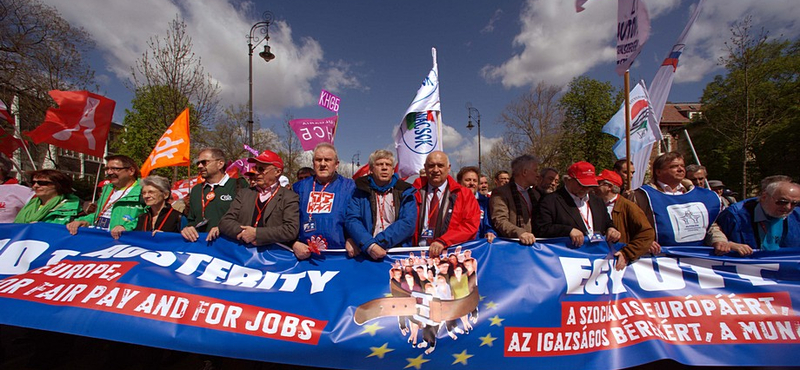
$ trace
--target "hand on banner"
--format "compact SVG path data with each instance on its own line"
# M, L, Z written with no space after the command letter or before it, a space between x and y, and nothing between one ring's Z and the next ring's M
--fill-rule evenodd
M749 245L732 242L728 242L729 245L731 250L733 250L737 252L742 256L748 256L752 254L753 250Z
M712 246L716 255L724 255L730 252L730 246L728 242L713 242Z
M302 260L306 259L310 257L311 253L310 247L307 244L297 241L292 245L292 249L295 255L298 260Z
M661 248L660 244L656 241L653 241L652 245L650 246L649 251L652 254L657 254L661 252Z
M374 260L378 260L386 256L386 250L384 249L379 245L375 243L372 243L367 250L367 251L370 257Z
M184 239L189 240L187 241L193 242L197 241L199 237L199 234L194 226L186 226L180 232Z
M66 226L68 230L71 235L76 235L79 227L84 227L89 226L89 222L85 221L73 221L69 223Z
M487 242L491 244L495 238L496 236L495 234L491 233L487 233L485 236L485 237L487 240Z
M438 241L433 241L429 248L429 253L431 257L433 257L440 256L447 248L442 243Z
M619 241L621 237L621 233L616 229L612 227L607 230L606 235L606 240L609 242L615 243Z
M124 231L126 231L125 227L120 225L118 225L113 228L110 231L111 236L116 240L118 240Z
M617 251L614 255L617 259L616 263L615 264L615 269L616 271L620 271L624 269L627 265L628 263L627 258L621 251Z
M572 241L572 245L575 247L581 247L584 241L584 236L583 232L575 228L574 228L570 231L569 236Z
M519 240L521 244L526 245L531 245L535 243L536 240L535 235L529 232L525 232L520 235L519 236ZM581 239L582 237L582 232L581 234Z
M242 231L238 234L236 238L241 241L247 244L254 244L256 237L256 229L251 226L240 226Z
M345 249L347 250L348 256L352 258L361 253L360 249L352 239L348 238L345 243Z
M218 238L220 233L218 227L214 227L210 229L206 238L206 242L210 242Z

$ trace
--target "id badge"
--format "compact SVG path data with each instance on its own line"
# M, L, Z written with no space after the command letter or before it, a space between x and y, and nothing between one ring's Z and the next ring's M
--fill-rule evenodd
M204 226L208 224L209 220L207 219L203 219L202 221L198 222L195 226L195 228L199 228Z
M316 229L315 222L313 221L309 221L309 222L304 224L304 232L308 233L310 232L314 232Z
M432 239L434 234L432 229L424 229L421 234L421 237L424 238L428 239Z
M589 236L589 240L591 243L600 242L604 241L603 235L601 234L596 233Z
M109 229L110 223L110 218L104 217L99 217L95 226L100 229L107 230Z

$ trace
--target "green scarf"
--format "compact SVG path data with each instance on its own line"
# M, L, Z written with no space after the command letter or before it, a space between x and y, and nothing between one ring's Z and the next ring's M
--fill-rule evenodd
M57 195L48 201L45 205L41 206L41 199L37 197L32 198L20 211L16 217L13 223L30 223L40 221L51 211L61 204L62 200L64 200L64 195Z

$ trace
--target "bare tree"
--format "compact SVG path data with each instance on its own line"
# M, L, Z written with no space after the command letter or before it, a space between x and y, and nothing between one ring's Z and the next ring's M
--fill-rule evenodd
M249 156L251 155L243 148L247 141L247 133L246 129L248 117L247 105L241 104L237 106L230 105L226 108L215 123L208 129L203 128L199 134L195 136L198 143L204 147L214 147L219 148L225 152L227 158L231 160ZM259 129L254 134L253 141L254 139L253 149L260 151L267 149L274 150L281 145L281 140L276 133L269 129ZM261 127L257 120L254 127Z
M563 134L562 123L564 115L559 105L558 96L561 87L556 85L549 85L540 81L537 86L521 96L507 106L499 119L499 123L505 125L506 129L503 141L503 147L497 149L504 151L504 156L512 157L525 153L536 155L545 165L556 163L560 153L559 143Z
M152 37L147 43L148 49L131 69L133 88L136 92L143 90L155 91L155 87L167 87L164 91L172 92L163 96L155 95L153 103L157 115L162 118L157 127L167 127L186 107L186 100L192 107L192 112L196 119L192 126L209 124L215 120L218 102L219 86L210 75L205 73L201 63L201 58L192 51L193 43L187 32L187 24L177 15L171 22L164 38Z

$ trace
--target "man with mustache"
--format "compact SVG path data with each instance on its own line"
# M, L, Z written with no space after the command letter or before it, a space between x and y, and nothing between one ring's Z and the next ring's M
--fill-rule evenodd
M144 205L140 199L141 187L138 181L140 171L132 158L122 155L112 155L105 158L107 162L105 171L106 177L110 182L104 186L99 201L97 210L90 214L80 217L66 225L69 232L73 235L77 234L79 227L91 226L105 230L109 230L112 237L117 240L124 231L131 231L136 228L138 217L145 212Z

